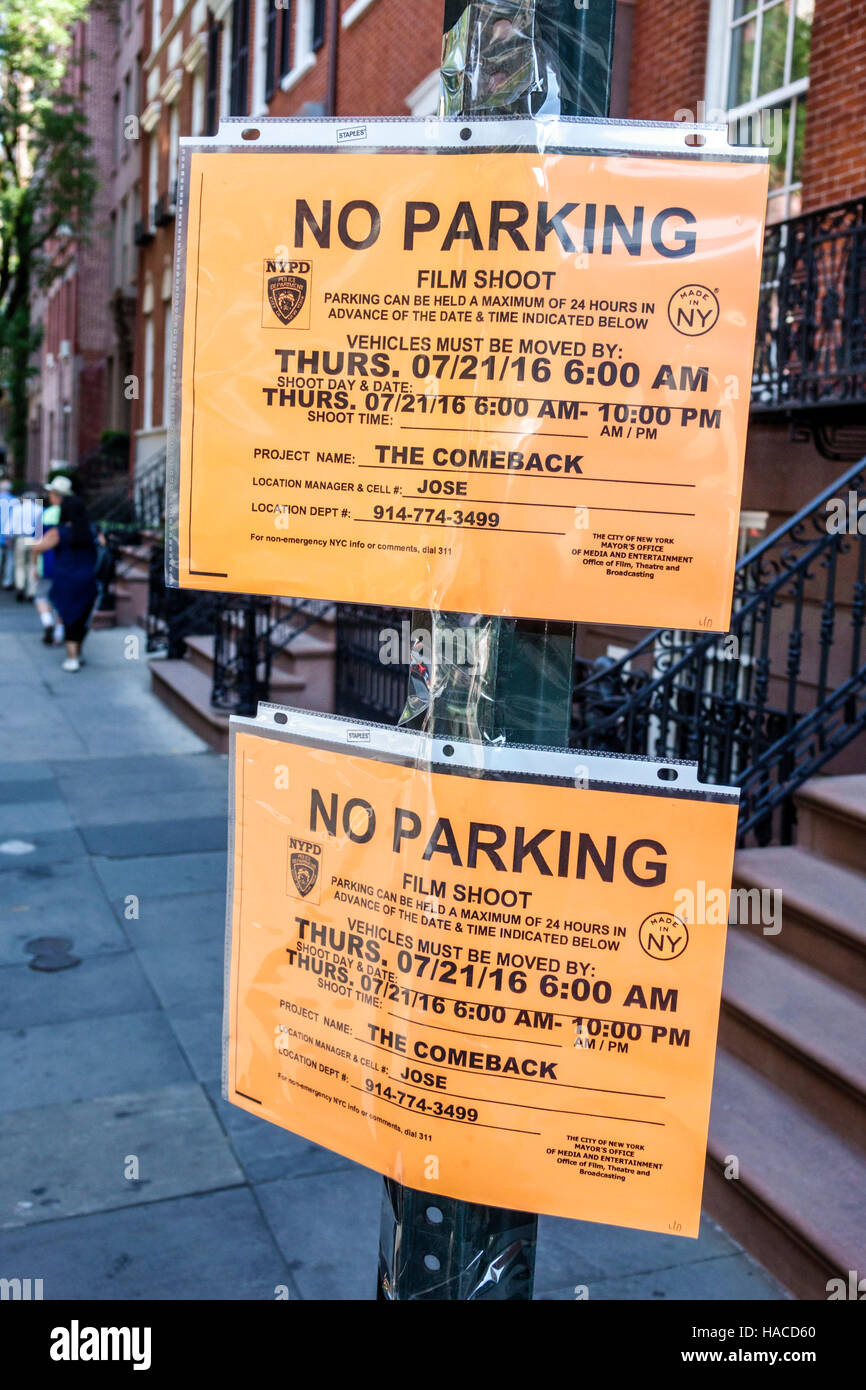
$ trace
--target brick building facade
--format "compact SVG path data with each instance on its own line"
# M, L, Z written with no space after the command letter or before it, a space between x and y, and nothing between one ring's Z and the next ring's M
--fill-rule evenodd
M213 132L223 114L284 116L336 114L428 114L437 108L442 0L415 0L409 30L400 0L340 0L336 62L333 57L335 4L330 0L290 0L286 9L269 0L220 0L214 5L148 0L143 65L146 94L141 155L142 215L152 239L141 248L136 369L142 388L133 408L136 459L144 461L165 444L165 390L174 229L170 214L163 226L154 225L154 208L174 178L177 136ZM866 102L866 0L618 0L612 114L637 119L716 118L731 111L738 139L767 138L774 151L768 219L775 224L866 192L866 168L860 158L857 130ZM803 503L828 476L827 464L802 428L792 443L789 418L756 420L748 460L744 509L765 514L768 527Z
M413 108L433 111L438 93L434 81L440 52L441 0L418 0L413 9L413 43L407 43L404 23L388 0L342 0L339 9L338 61L331 67L335 5L317 0L297 0L284 6L269 0L218 0L210 9L200 0L181 4L166 0L149 0L146 9L142 70L141 202L136 236L139 245L138 314L135 362L139 388L132 412L135 464L142 469L164 449L168 417L167 386L170 362L172 273L174 242L174 200L179 136L215 133L220 118L227 115L321 115L328 111L336 90L336 111L408 116Z
M104 186L90 252L83 249L75 270L36 311L47 329L32 413L31 458L44 464L66 448L75 462L106 427L131 430L136 468L160 458L166 440L178 143L181 136L211 134L226 115L427 114L436 109L443 0L413 0L411 10L399 0L211 0L116 0L112 9L94 8L87 25L94 75L87 98ZM866 95L866 0L618 0L612 114L638 119L730 118L739 138L765 138L772 146L769 221L773 226L866 194L860 139ZM766 513L769 526L805 501L828 476L827 460L816 449L809 421L800 420L791 439L791 413L756 414L747 463L744 508Z
M86 20L78 24L72 37L66 82L79 93L86 115L99 182L87 237L71 245L59 239L55 254L68 263L62 275L34 303L33 316L43 327L38 373L33 376L29 402L28 473L32 480L44 479L53 459L76 463L97 447L106 416L107 360L111 335L110 310L105 288L105 269L109 236L111 196L111 101L116 27L109 11L95 8Z

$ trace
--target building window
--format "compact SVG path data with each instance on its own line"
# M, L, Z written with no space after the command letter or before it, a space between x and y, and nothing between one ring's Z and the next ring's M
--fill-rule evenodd
M770 187L768 205L768 222L777 222L798 214L801 207L802 166L812 22L816 0L715 0L711 31L709 105L726 110L733 142L770 145Z
M266 17L265 54L265 74L264 95L266 101L270 101L274 94L276 83L275 71L276 63L278 20L279 16L276 6L276 0L268 0Z
M176 103L171 108L170 114L169 137L169 161L167 194L170 205L176 204L177 196L178 165L179 151L179 116L178 107Z
M158 196L158 162L159 158L158 139L158 126L149 134L149 155L147 201L147 218L148 226L152 229L156 227L155 214L155 209Z
M281 79L287 76L291 70L291 4L287 4L281 13L279 63L279 78Z
M152 0L152 30L151 51L155 51L158 46L161 33L161 10L162 0Z
M154 338L153 317L149 313L145 320L145 349L144 353L145 363L142 412L144 430L150 430L153 426L153 408Z
M219 81L220 77L219 48L220 27L213 23L208 30L207 49L207 85L205 107L205 133L209 136L216 134L218 123Z
M119 134L121 155L122 159L126 156L128 143L126 139L126 119L133 114L132 83L132 74L128 72L124 77L122 107L120 114L120 130Z
M440 97L440 71L437 67L413 89L404 100L413 117L421 117L438 114Z
M124 196L120 204L120 212L117 224L118 236L117 284L124 287L127 282L127 250L128 228L128 197Z
M200 68L195 74L193 81L191 109L191 134L198 137L203 133L205 122L204 114L205 100L204 78Z
M232 34L229 91L229 115L234 116L246 115L248 111L247 95L248 77L250 10L249 0L235 0L232 15Z
M317 51L324 45L326 29L327 0L314 0L312 22L312 40L311 45L313 53Z
M129 197L125 196L121 204L121 215L120 236L121 240L120 255L120 284L125 287L133 277L133 269L132 258L134 254L132 238L132 210L136 203L130 201ZM136 198L135 191L132 198Z
M135 281L137 274L137 252L134 238L136 209L140 206L140 182L136 181L131 194L128 200L124 220L125 231L123 245L123 265L124 285Z

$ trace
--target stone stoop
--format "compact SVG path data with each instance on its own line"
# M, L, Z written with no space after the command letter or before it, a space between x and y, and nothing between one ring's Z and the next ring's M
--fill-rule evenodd
M706 1209L800 1299L826 1299L828 1279L866 1276L866 842L866 775L812 779L796 795L799 843L795 846L743 850L735 858L734 888L782 891L781 932L765 936L761 923L729 927L704 1199ZM739 1177L724 1176L736 1157Z
M116 615L118 626L144 626L148 609L150 545L144 544L138 546L120 546L114 589L116 598Z
M219 752L228 751L228 715L211 708L211 696L215 639L211 636L194 636L186 639L186 656L182 659L153 658L150 662L151 686L154 694L200 736ZM298 635L287 652L277 652L272 663L270 699L275 702L323 712L333 712L335 691L335 644L327 638L305 632Z

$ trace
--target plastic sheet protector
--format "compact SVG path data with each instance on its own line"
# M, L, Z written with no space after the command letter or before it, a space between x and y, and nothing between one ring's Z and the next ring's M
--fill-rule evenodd
M483 746L263 704L256 719L232 719L231 820L224 1043L224 1095L234 1104L416 1189L476 1203L692 1236L698 1231L738 798L736 789L700 784L694 765L537 748ZM714 912L688 909L711 901Z
M475 117L464 120L225 121L214 138L181 141L172 423L169 451L167 574L169 584L201 589L320 598L502 616L725 631L729 620L755 335L767 177L767 150L729 145L724 127L576 119Z

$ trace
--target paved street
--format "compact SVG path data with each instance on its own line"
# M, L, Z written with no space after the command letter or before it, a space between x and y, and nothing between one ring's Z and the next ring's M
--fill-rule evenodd
M40 645L35 612L1 594L0 604L0 1276L43 1279L45 1299L272 1299L281 1285L296 1299L373 1299L382 1183L378 1176L225 1104L219 1094L223 953L227 766L151 696L142 635L116 630L92 634L85 650L87 665L75 676L60 671L61 652ZM538 1298L569 1299L585 1284L591 1299L776 1299L783 1291L717 1225L705 1218L700 1239L693 1241L554 1219L542 1219L536 1285ZM31 970L28 944L41 937L64 937L80 965L54 973Z

